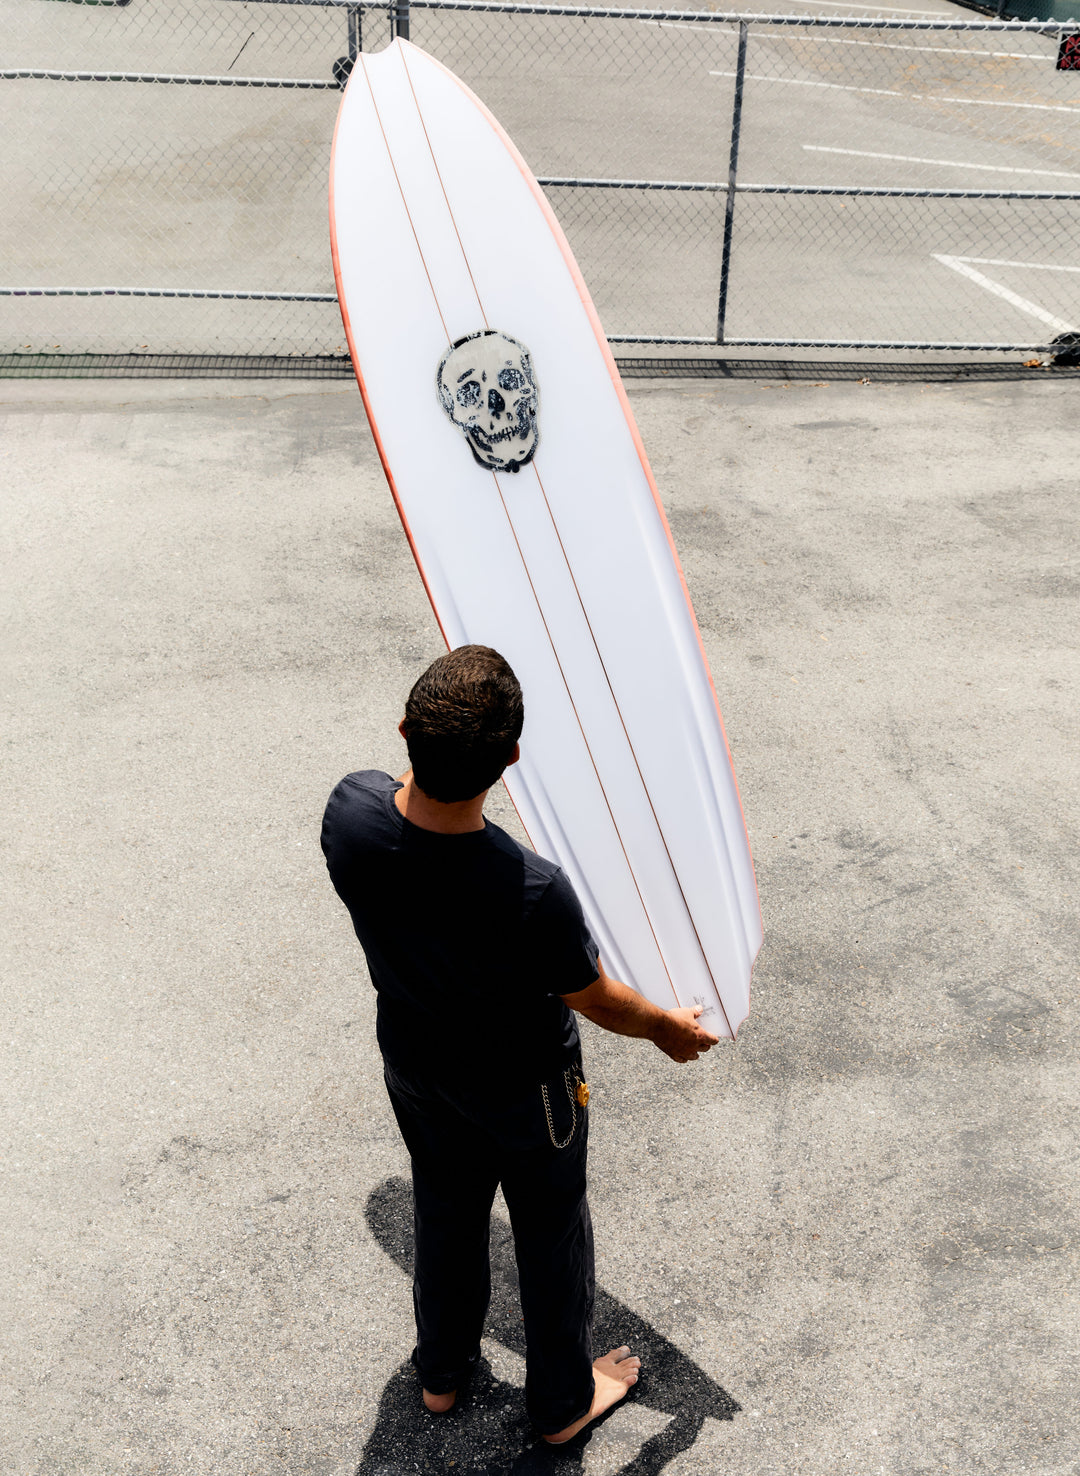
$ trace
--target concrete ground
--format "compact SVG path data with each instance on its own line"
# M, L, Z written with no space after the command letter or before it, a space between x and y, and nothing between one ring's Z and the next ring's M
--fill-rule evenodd
M583 1472L586 1476L1077 1473L1077 840L1077 384L1036 372L1024 383L633 382L630 394L662 488L716 676L756 857L766 929L750 1019L738 1039L691 1068L585 1026L594 1105L592 1172L602 1342L631 1341L647 1365L631 1402L561 1455L536 1449L523 1418L521 1338L503 1222L495 1227L496 1292L476 1397L446 1422L424 1415L411 1371L407 1165L383 1094L362 957L325 875L317 835L325 795L349 768L405 765L395 726L411 678L441 648L351 385L163 383L0 384L7 646L3 858L10 921L4 963L1 1468L18 1476L225 1476Z

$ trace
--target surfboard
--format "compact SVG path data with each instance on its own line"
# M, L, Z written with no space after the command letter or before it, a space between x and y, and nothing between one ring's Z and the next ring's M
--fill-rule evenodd
M461 81L425 52L399 38L380 53L359 55L340 106L331 161L330 224L335 276L344 325L371 430L423 582L448 647L477 642L501 651L522 681L526 711L521 760L504 779L533 847L564 867L576 889L608 970L664 1008L701 1004L703 1025L732 1038L748 1013L751 969L763 935L748 838L717 699L674 544L616 366L571 250L536 180L500 125Z

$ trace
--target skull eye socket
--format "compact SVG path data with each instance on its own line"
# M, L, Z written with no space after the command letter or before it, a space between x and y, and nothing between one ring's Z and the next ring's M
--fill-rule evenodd
M458 388L456 395L458 404L467 409L475 408L481 403L482 395L481 385L477 380L473 379Z
M496 379L501 390L513 392L523 389L525 385L525 378L518 369L511 367L501 369Z

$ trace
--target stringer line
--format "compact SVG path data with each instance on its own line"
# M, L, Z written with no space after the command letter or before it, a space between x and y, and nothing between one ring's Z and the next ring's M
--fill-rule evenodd
M571 564L568 556L538 468L533 461L533 467L541 494L581 610L587 626L637 772L670 867L685 908L719 1007L733 1039L734 1035L725 1007L711 970L709 961L652 799L650 790L643 774L634 745L628 730Z
M394 157L387 138L381 115L364 58L362 53L360 59L365 79L390 163L417 249L447 341L449 342L449 333L420 242L400 179Z
M474 278L470 261L462 243L455 216L447 195L446 190L427 128L425 119L417 97L404 51L401 56L403 66L416 109L444 199L470 280L484 324L485 329L490 330L490 325Z
M512 519L496 474L492 472L492 478L527 579L562 681L617 838L659 957L677 1006L680 1002L648 908L643 896L595 759L552 636Z
M680 878L657 815L655 807L616 695L535 460L533 468L540 491L595 652L600 665L672 874L678 888L708 976L729 1033L734 1034ZM500 501L564 686L618 840L677 1005L679 1001L666 960L610 803L553 639L497 475L492 472ZM458 227L405 57L403 52L402 62L443 196L486 328L490 325Z

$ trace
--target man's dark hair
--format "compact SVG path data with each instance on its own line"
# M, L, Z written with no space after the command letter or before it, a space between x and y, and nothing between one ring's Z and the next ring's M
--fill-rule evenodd
M507 766L522 730L524 710L521 688L511 667L499 653L483 645L462 646L433 662L414 685L407 700L403 729L415 782L423 794L445 803L471 799L492 786Z

